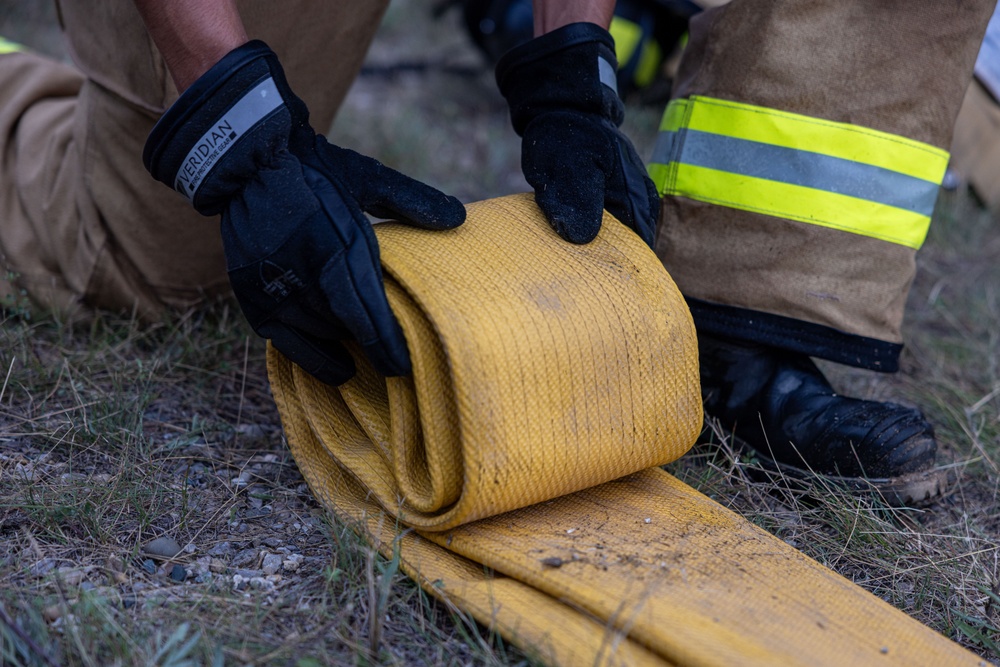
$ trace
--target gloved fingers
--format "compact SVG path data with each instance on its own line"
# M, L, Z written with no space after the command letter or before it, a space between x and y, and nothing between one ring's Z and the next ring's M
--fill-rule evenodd
M388 167L375 159L327 143L320 151L331 168L355 198L363 210L379 218L393 219L426 229L439 230L453 229L464 222L466 214L465 208L457 198L445 194L439 190Z
M401 332L385 298L377 241L372 226L337 176L324 173L306 155L306 161L264 171L243 192L241 200L233 204L221 227L229 268L231 284L250 322L276 321L316 340L354 339L371 352L373 364L383 373L397 375L409 372L409 360ZM286 211L296 212L298 217L283 218Z
M603 219L604 201L603 173L596 169L592 169L590 174L565 175L551 178L546 182L533 185L535 192L535 200L551 225L564 240L577 244L585 244L591 242L599 233Z
M408 375L411 371L411 363L403 332L390 307L385 292L381 273L377 265L373 266L367 261L368 249L359 244L354 244L345 249L344 253L330 259L324 267L320 279L321 287L334 308L337 316L363 348L376 370L387 376Z
M606 177L602 164L602 151L585 127L574 127L572 118L564 124L540 123L530 125L525 133L522 144L522 169L526 179L535 191L536 202L554 229L563 239L576 244L586 244L596 237L601 227L605 202ZM572 159L566 159L566 145L573 145Z
M355 363L343 345L335 341L319 340L273 319L262 324L255 329L258 334L271 340L273 346L290 360L319 380L330 385L341 385L355 375Z

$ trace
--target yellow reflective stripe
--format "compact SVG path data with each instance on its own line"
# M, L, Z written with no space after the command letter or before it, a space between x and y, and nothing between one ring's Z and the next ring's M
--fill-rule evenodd
M669 165L650 162L647 166L647 171L651 179L656 185L660 196L663 197L667 192L666 183L670 177L670 173L676 165Z
M641 87L647 86L653 82L658 74L662 60L662 51L658 43L654 40L649 40L645 45L641 54L634 76L637 85Z
M612 20L609 30L615 42L616 48L616 55L620 68L624 67L633 57L642 42L643 31L640 25L616 15ZM639 87L647 86L656 78L662 58L662 51L658 43L654 40L649 40L643 46L632 78Z
M948 152L927 144L867 128L706 97L696 96L671 102L664 113L648 171L661 195L674 195L846 231L918 249L925 238L941 179L947 166Z
M662 117L659 129L660 132L677 132L684 124L686 115L690 105L688 99L685 98L671 101L666 108Z
M623 19L619 16L615 16L610 24L609 31L615 43L616 49L616 56L620 64L624 64L631 58L641 39L642 35L641 27L636 23Z
M691 96L690 101L690 114L685 128L831 156L880 167L925 180L940 183L948 163L948 152L928 144L873 129L745 104L701 96Z
M666 185L665 194L679 195L706 202L827 227L876 238L916 249L924 242L930 222L929 216L871 201L827 191L684 164L652 165L650 169L651 176L655 172Z
M6 39L0 36L0 54L4 54L9 53L23 51L24 47L17 43Z

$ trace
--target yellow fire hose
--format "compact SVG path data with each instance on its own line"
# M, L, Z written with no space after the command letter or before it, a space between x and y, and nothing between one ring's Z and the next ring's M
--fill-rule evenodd
M358 377L339 389L323 385L269 348L269 375L291 450L308 483L325 506L360 529L386 555L398 554L402 568L428 592L467 612L544 662L553 665L980 665L980 659L657 468L683 454L696 439L702 419L694 329L682 298L655 256L629 231L608 217L596 242L580 247L558 240L527 195L471 204L465 226L450 232L427 232L395 224L377 225L389 300L407 336L414 367L412 378L381 378L357 353Z

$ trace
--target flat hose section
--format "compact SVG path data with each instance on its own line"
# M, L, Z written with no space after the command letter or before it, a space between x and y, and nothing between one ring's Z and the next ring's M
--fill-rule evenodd
M292 454L317 498L341 519L350 522L387 556L398 554L403 569L431 594L468 613L544 663L554 665L979 665L976 657L658 468L686 453L703 426L695 332L683 298L655 255L633 233L607 214L599 238L581 247L558 239L527 194L470 204L467 223L454 231L430 232L392 223L376 224L389 300L405 332L415 372L408 378L383 378L357 353L358 376L341 387L324 386L269 347L268 373Z

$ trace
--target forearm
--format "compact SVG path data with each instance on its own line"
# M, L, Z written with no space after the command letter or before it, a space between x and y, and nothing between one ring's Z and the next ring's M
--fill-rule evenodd
M610 24L615 6L615 0L533 0L534 33L536 37L571 23L580 22L587 22L594 23L606 29Z
M228 52L249 40L235 5L235 0L133 0L155 44L162 54L167 67L179 91L183 91Z

